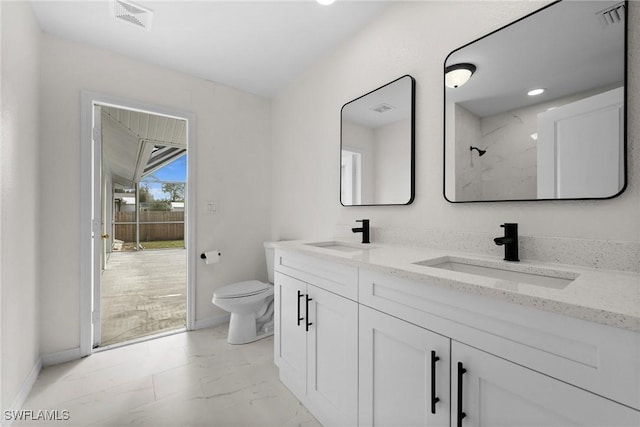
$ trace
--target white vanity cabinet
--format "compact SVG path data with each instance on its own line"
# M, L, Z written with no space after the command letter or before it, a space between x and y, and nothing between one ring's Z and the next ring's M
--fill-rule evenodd
M305 312L307 284L293 278L274 272L274 278L275 296L274 294L275 308L274 316L275 322L274 362L279 368L281 381L298 397L306 395L307 349L307 337L306 316Z
M451 355L452 400L451 413L452 426L459 427L500 426L542 426L546 427L587 426L599 427L628 426L640 426L640 413L632 409L493 355L452 340Z
M277 251L274 281L275 285L275 330L274 349L275 363L279 367L281 380L324 426L357 426L358 360L358 306L357 302L321 288L327 286L336 289L349 288L349 284L357 292L357 270L344 270L346 276L333 274L339 269L323 270L325 265L312 259ZM303 273L298 273L297 268L306 268ZM339 280L331 285L332 280ZM305 281L297 277L304 277Z
M487 426L640 426L640 333L533 308L436 284L428 278L413 280L392 274L286 251L276 251L275 302L275 360L282 380L324 426L445 426L464 427Z
M360 306L359 327L359 426L452 426L459 427L508 426L565 427L569 425L603 427L640 425L640 412L488 353L450 339L420 327L364 306Z
M449 410L450 406L450 339L396 318L361 305L359 315L359 426L449 426L450 418Z

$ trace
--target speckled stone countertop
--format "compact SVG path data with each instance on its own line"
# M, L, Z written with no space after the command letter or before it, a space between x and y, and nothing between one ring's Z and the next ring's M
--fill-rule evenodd
M323 247L312 244L326 241L286 241L277 243L276 248L298 252L324 259L388 274L400 278L427 282L434 285L493 298L520 305L633 331L640 332L640 273L608 270L532 261L508 262L496 257L467 253L381 244L362 244L326 239L328 246ZM477 265L544 276L561 277L572 281L564 287L558 288L527 284L513 280L499 279L417 264L424 261L428 264L447 260L451 261L468 262ZM338 243L340 247L331 248L330 242Z

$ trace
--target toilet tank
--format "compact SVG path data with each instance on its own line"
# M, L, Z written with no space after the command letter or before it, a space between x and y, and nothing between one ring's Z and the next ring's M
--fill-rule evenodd
M274 259L275 253L274 242L264 242L266 260L268 275L268 279L269 283L274 283Z

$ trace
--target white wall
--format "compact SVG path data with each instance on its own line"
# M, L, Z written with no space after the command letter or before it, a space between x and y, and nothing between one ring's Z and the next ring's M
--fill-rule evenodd
M197 180L196 249L198 254L203 250L218 249L223 253L221 264L206 266L198 259L196 275L196 322L227 314L211 304L213 288L240 280L267 279L262 241L269 239L270 213L270 165L268 161L270 146L270 102L263 98L165 69L149 65L114 54L45 35L42 41L41 107L41 154L42 170L40 182L42 199L41 229L41 279L46 282L41 293L41 337L43 354L75 349L79 346L80 256L78 247L80 239L80 94L83 89L153 105L164 106L195 113L197 117ZM219 214L205 214L208 200L217 201L220 206ZM60 189L70 196L62 203L59 199Z
M351 122L345 120L342 126L342 140L344 144L342 148L349 150L355 151L361 154L361 204L370 204L374 200L376 187L375 176L376 161L377 157L376 147L374 144L374 131L369 127Z
M38 99L40 30L28 3L22 2L2 2L2 28L1 107L2 114L0 155L1 241L1 282L2 304L1 308L2 386L1 409L9 409L16 401L23 385L36 365L39 357L38 312L38 294L40 289L38 273L39 265L38 219L41 206L39 202L38 133L39 106Z
M403 204L410 200L411 194L410 190L411 174L411 120L407 119L376 128L374 132L374 144L376 153L375 166L375 190L374 203L383 204Z
M500 233L499 224L507 221L520 223L521 233L530 236L551 236L640 242L640 187L637 182L640 165L639 77L640 63L640 7L632 1L629 8L629 73L628 102L629 186L624 194L612 200L460 204L450 204L442 197L443 157L443 62L449 52L542 6L548 2L524 2L404 2L393 6L341 48L302 76L275 99L273 105L273 238L324 238L334 233L336 224L354 224L356 218L370 218L374 227L398 227ZM346 208L340 206L337 196L339 169L337 158L340 137L339 110L344 103L405 74L416 77L416 200L411 206Z

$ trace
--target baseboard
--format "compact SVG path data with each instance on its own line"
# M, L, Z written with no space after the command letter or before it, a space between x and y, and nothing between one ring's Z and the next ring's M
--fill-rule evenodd
M216 316L198 320L195 321L195 329L201 329L213 327L223 324L228 323L230 319L230 314L223 314L225 315Z
M42 358L38 358L34 366L22 385L17 395L14 399L9 409L10 413L13 413L21 410L29 395L36 381L43 366ZM13 424L13 420L6 420L6 410L3 414L2 423L2 427L9 427Z
M81 352L79 347L71 349L57 352L49 353L42 355L42 366L45 367L58 364L80 359L81 357Z

